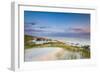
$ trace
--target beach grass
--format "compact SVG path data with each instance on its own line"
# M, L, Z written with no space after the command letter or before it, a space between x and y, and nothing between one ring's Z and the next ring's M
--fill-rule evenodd
M27 49L35 48L40 47L59 47L69 51L75 52L79 52L83 57L84 58L90 58L90 49L87 49L87 45L85 46L80 46L82 47L70 45L63 42L56 40L58 41L53 42L53 40L51 40L48 42L40 44L37 44L34 42L31 41L35 38L39 38L37 37L36 37L25 35L24 38L24 48ZM41 39L42 39L42 38L41 37ZM46 40L46 39L45 38L45 40ZM48 39L47 38L47 40L48 40Z

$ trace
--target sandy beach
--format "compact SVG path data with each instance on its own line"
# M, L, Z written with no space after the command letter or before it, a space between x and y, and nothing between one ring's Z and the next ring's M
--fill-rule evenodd
M25 52L25 61L37 61L41 60L39 61L51 60L64 59L71 59L72 57L75 58L73 57L77 58L80 58L81 57L79 53L74 53L69 51L65 51L64 49L57 47L45 47L43 48L36 48L26 49Z

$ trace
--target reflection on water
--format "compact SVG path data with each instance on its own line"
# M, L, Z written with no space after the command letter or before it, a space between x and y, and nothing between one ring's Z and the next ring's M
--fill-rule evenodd
M74 59L80 59L82 57L79 52L75 52L67 51L61 48L55 47L47 47L43 48L35 48L29 49L25 49L25 61L37 61L41 60L39 61L46 60L61 60Z

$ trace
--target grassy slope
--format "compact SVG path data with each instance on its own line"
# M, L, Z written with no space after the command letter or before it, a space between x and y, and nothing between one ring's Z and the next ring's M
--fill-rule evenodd
M47 43L39 44L32 43L31 41L34 37L25 35L24 38L24 45L25 49L27 49L35 47L60 47L66 50L72 51L75 52L80 52L82 56L84 56L86 58L90 58L90 50L88 50L82 47L74 46L68 45L64 43L59 41L55 42L51 42L53 41ZM35 37L35 38L36 38L37 37Z

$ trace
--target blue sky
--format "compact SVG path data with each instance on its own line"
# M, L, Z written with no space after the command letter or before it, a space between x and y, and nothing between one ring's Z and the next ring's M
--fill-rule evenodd
M28 33L31 34L64 34L62 33L67 34L90 34L90 14L86 14L72 13L66 13L50 12L44 12L28 11L24 11L24 19L25 29L25 33L28 34Z

